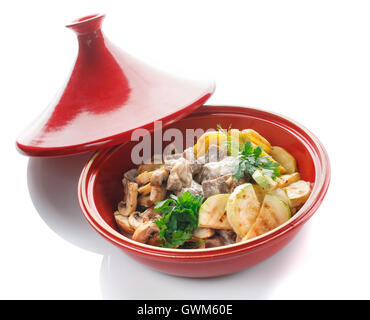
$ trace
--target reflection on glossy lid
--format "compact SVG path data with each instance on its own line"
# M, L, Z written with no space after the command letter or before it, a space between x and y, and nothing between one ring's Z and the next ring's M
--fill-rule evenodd
M154 69L144 64L122 51L107 40L101 31L101 25L104 15L93 15L76 20L67 26L76 32L79 44L78 56L71 74L64 87L47 109L17 140L17 147L21 152L31 156L54 156L74 154L98 149L121 143L130 139L132 131L139 128L153 129L153 122L160 119L164 126L175 121L179 120L203 105L214 91L214 84L192 82L174 77Z

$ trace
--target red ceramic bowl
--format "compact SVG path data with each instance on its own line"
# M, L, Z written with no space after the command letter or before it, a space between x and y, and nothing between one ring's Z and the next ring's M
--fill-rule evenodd
M170 274L188 277L212 277L236 272L249 267L271 256L288 243L297 233L308 219L315 213L322 201L327 191L330 179L330 170L328 156L318 139L304 127L282 116L259 110L241 107L207 106L168 127L178 128L184 132L188 128L200 128L204 129L215 128L218 123L227 128L231 123L233 128L243 129L252 128L259 132L274 145L278 145L287 149L297 160L302 179L312 182L313 187L311 195L305 204L297 214L281 226L263 235L248 241L216 248L184 250L155 247L135 242L120 234L114 221L113 212L123 196L123 189L121 183L121 179L124 172L134 167L130 158L130 151L136 142L130 142L95 153L85 166L80 177L78 194L81 207L87 220L97 232L137 260L154 269Z

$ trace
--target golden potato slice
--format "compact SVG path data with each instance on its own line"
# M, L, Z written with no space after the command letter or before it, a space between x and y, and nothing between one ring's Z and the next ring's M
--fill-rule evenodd
M286 174L276 178L275 180L280 188L282 188L286 187L291 184L300 180L300 176L299 172L295 172L291 174Z
M239 186L235 188L235 189L228 199L226 207L227 215L228 220L233 229L237 236L241 238L245 236L256 219L260 209L260 205L253 187L251 183L247 183Z
M250 239L263 234L279 226L283 223L287 221L291 216L290 211L288 204L279 197L275 195L267 194L264 199L263 203L257 218L255 222L250 229L246 235L242 240L243 241Z
M274 160L280 164L281 164L281 166L285 168L286 172L289 174L291 174L297 171L297 164L295 158L287 151L284 148L276 146L273 146L270 154Z
M290 206L294 208L303 205L307 200L311 192L310 183L302 180L293 183L284 188L285 191L288 197L290 204Z
M262 136L259 133L252 129L246 129L241 131L241 133L245 142L248 141L249 141L257 145L261 146L264 151L268 154L270 154L271 150L271 146L269 142Z
M226 211L226 204L230 194L217 194L208 198L202 205L199 211L199 227L205 228L220 229L225 229L232 230L232 228L228 221Z

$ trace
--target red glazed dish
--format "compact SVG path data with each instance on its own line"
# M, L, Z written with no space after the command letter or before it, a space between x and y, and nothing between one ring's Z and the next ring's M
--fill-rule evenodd
M233 273L247 268L271 256L287 244L297 233L303 225L316 211L324 198L330 182L330 167L327 153L317 138L305 128L293 121L279 115L260 110L241 107L213 106L204 106L196 112L166 128L178 128L184 133L186 129L192 129L201 128L205 130L215 127L219 124L223 127L227 127L231 124L235 129L251 128L259 132L273 144L281 146L290 152L297 160L302 179L311 182L313 187L310 197L296 215L276 229L248 241L214 248L181 250L156 247L136 242L122 235L116 226L112 212L122 198L123 192L121 181L123 173L135 166L130 159L131 150L137 142L128 142L118 146L102 150L95 153L85 166L80 177L78 192L80 204L85 216L94 229L104 237L139 261L152 268L170 274L188 277L210 277Z

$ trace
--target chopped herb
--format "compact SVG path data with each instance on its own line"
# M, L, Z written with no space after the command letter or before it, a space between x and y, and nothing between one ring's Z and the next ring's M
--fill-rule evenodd
M280 165L279 163L271 161L269 155L263 156L261 158L262 149L259 145L254 149L250 141L248 141L244 146L243 150L239 153L238 157L234 160L233 167L234 171L233 173L233 177L238 180L242 178L247 173L252 176L257 169L261 169L263 174L269 176L273 179L280 176L280 172L278 168Z
M163 247L173 248L179 246L192 237L194 230L198 228L199 210L203 200L203 197L198 195L194 196L187 190L183 195L179 196L171 195L169 199L155 203L154 211L161 214L161 218L154 223L160 228L159 237L164 240Z

